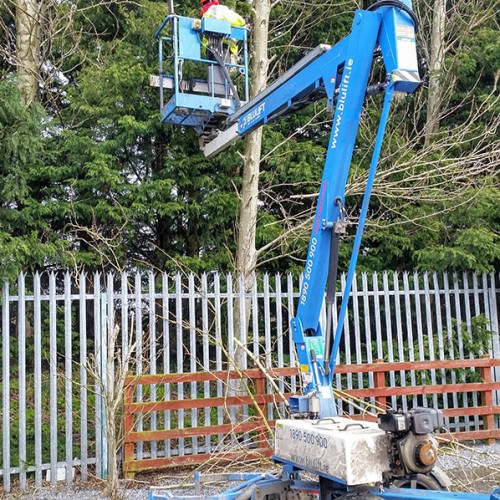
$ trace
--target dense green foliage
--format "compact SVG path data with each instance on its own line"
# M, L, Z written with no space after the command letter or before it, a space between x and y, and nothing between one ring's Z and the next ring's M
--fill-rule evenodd
M206 160L199 151L196 135L190 130L160 124L157 89L149 87L149 75L157 72L157 53L154 32L166 14L164 1L100 2L85 0L73 11L64 3L52 3L42 56L57 70L44 80L40 104L25 109L15 87L15 68L4 56L0 61L0 154L1 178L0 231L1 267L4 275L13 275L21 269L70 266L92 269L121 269L144 266L161 269L188 268L192 270L232 270L242 165L241 144L216 159ZM500 232L497 129L498 99L493 90L497 82L500 53L495 16L484 15L480 23L452 31L446 77L449 87L439 136L429 146L424 140L426 88L396 104L387 138L359 266L365 269L463 269L489 272L500 263ZM307 218L311 215L330 127L322 100L268 128L264 132L259 224L257 230L257 247L269 248L259 256L263 271L301 270L308 238ZM349 33L354 3L326 2L305 7L303 3L287 0L273 8L270 34L271 80L320 42L334 43ZM369 98L353 162L347 205L355 224L381 99ZM15 27L7 7L0 7L0 18L7 29L0 37L3 46L8 47ZM191 0L175 7L184 15L197 16L199 3ZM226 3L251 20L250 4L240 0ZM426 48L431 25L423 18L420 43ZM347 238L340 258L344 266L350 252Z
M49 201L43 199L44 184L42 179L44 168L43 159L45 144L42 135L43 110L37 104L26 110L20 96L12 82L5 78L0 84L0 151L0 265L5 275L11 275L28 266L44 266L47 261L58 262L58 254L64 250L64 246L51 226L54 214Z

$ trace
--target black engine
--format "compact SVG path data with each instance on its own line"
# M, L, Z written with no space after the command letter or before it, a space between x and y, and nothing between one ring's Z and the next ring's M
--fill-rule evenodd
M389 434L391 441L391 476L396 477L411 474L425 474L432 470L436 462L438 445L434 433L444 425L444 421L442 411L431 408L417 407L407 412L389 412L378 416L380 428Z

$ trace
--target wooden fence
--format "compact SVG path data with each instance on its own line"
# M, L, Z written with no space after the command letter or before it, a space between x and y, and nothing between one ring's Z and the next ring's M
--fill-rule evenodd
M136 376L127 378L124 404L125 422L124 473L131 478L137 471L204 463L209 461L224 462L272 455L272 431L276 420L266 420L266 405L282 406L278 414L285 415L283 404L289 394L275 391L277 387L271 380L297 375L297 370L293 368L263 370L256 369L224 372ZM421 405L428 406L427 396L439 394L451 397L458 394L479 397L479 406L457 406L443 410L445 417L459 419L463 417L478 416L482 419L482 429L473 431L441 432L440 437L444 439L465 440L485 440L491 444L500 438L500 429L495 424L495 415L500 413L500 406L493 403L494 391L500 390L500 381L492 382L492 368L500 366L500 359L493 359L487 356L478 359L418 362L410 363L387 363L380 361L376 363L360 365L340 365L335 372L340 375L364 373L373 373L374 385L370 387L342 392L343 398L375 398L375 406L382 411L388 410L393 397L418 396ZM138 387L183 384L225 382L230 393L222 397L146 401L135 402ZM391 373L412 370L417 373L432 370L446 371L450 374L455 370L473 370L477 368L480 381L448 384L397 387L387 386ZM174 414L195 409L209 411L205 422L196 422L188 428L142 430L146 419L155 416L155 427L158 426L158 412L169 414L169 418L178 421ZM228 417L228 424L211 424L210 410L217 407L225 407ZM137 458L138 447L147 443L154 446L155 458ZM230 384L239 379L246 395L236 395ZM361 413L352 417L359 419L377 420L374 414ZM238 407L240 410L236 425L230 411ZM179 446L179 440L191 439L191 446ZM162 457L158 445L161 440L165 445ZM204 451L196 453L195 441ZM211 442L218 444L209 452ZM177 450L178 454L172 455L172 450ZM144 447L139 453L144 454Z
M495 424L495 416L500 414L500 405L494 404L494 392L500 390L500 381L493 382L492 377L492 368L500 366L500 359L494 359L487 356L478 359L430 361L407 363L387 363L380 361L372 364L339 366L336 370L337 374L374 373L374 384L372 388L352 390L348 391L349 396L357 398L375 398L376 406L384 411L392 407L389 399L412 396L416 396L420 399L419 403L428 406L428 396L437 394L446 395L453 400L453 396L460 395L464 404L455 406L451 408L442 408L444 416L450 419L460 419L464 417L479 416L482 420L481 429L470 431L450 431L441 433L441 437L463 441L468 440L485 440L492 445L496 439L500 439L500 427ZM450 373L456 370L473 370L478 367L479 382L450 383L434 385L395 387L388 385L390 373L412 370L416 372L434 370L445 370ZM468 397L472 399L473 395L477 396L479 404L475 406L465 406Z
M148 375L146 376L127 377L124 402L125 432L123 470L126 476L131 477L137 471L155 469L163 467L192 465L206 462L212 459L222 462L272 456L272 450L268 438L270 430L274 428L275 421L266 419L266 405L271 404L282 404L290 394L279 394L269 391L266 387L266 380L298 375L295 368L269 369L265 372L258 369L251 369L240 371ZM197 383L207 384L219 382L225 384L229 394L219 397L140 402L134 402L136 389L140 386L157 386L163 384ZM168 429L136 430L143 427L145 418L155 416L155 427L158 426L158 412L177 413L196 409L196 410L208 410L204 425L185 428ZM216 408L225 408L229 423L211 425L210 410ZM155 458L136 458L139 454L143 456L145 451L141 446L146 443L153 444ZM236 394L234 381L239 381L244 394ZM230 423L238 412L243 419L237 424ZM166 444L162 455L158 445L162 440ZM202 453L193 453L199 446L204 448ZM174 448L178 453L175 457L169 456ZM186 446L185 440L191 440L191 446ZM198 438L202 438L202 442L198 444ZM224 449L224 445L229 445L229 449ZM218 390L214 387L212 393ZM234 412L238 408L242 411Z

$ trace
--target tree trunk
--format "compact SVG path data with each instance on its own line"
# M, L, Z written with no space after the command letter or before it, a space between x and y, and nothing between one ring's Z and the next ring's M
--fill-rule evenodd
M17 69L17 84L20 91L27 106L38 99L40 55L40 16L42 2L38 3L37 0L16 0L16 35Z
M256 265L256 247L255 242L256 234L257 212L259 172L261 153L262 129L261 127L248 136L245 143L245 154L241 198L236 264L237 272L244 276L245 280L254 273ZM271 7L270 0L257 0L254 5L253 52L251 88L251 99L259 94L266 86L268 67L268 41L269 19Z
M439 130L441 109L443 96L443 69L445 54L444 46L445 28L446 4L445 0L434 0L433 17L433 21L431 34L430 61L429 66L430 72L428 93L427 114L425 141L428 144L432 136Z
M240 277L239 286L240 296L250 291L253 283L253 277L257 263L256 238L257 211L259 187L259 171L261 155L262 128L259 128L248 136L245 143L245 149L241 195L236 261L236 270ZM251 97L258 95L265 87L267 79L268 63L268 42L269 20L271 5L270 0L256 0L254 4L253 43L253 53L251 81ZM241 314L240 300L236 300L234 304L234 316L235 334L244 345L246 342L250 312L251 300L245 300L245 318ZM241 369L246 367L246 356L244 351L236 346L234 354L234 364Z

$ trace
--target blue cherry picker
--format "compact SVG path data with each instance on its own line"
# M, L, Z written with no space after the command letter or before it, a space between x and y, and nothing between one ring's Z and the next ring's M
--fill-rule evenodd
M409 0L380 0L366 10L356 10L350 34L334 46L320 45L253 99L248 101L248 57L246 28L232 26L229 21L211 18L195 19L169 14L158 30L160 73L151 83L160 87L161 119L165 123L194 127L198 134L201 148L206 156L218 154L241 137L316 100L323 99L332 115L332 127L306 261L296 315L290 323L303 379L304 394L290 398L291 418L279 420L276 425L274 461L283 465L280 476L258 475L238 475L244 482L216 497L189 496L185 498L259 499L342 498L431 499L500 500L500 488L491 494L449 493L449 479L436 466L437 445L434 434L443 424L442 412L431 408L415 408L407 412L396 412L379 415L379 423L357 422L337 415L332 383L349 296L390 106L395 92L412 93L420 86L415 38L417 21ZM333 314L340 237L346 231L345 189L365 96L381 92L385 94L343 296L334 333ZM382 56L387 75L383 82L368 85L373 58ZM327 318L325 332L319 322L325 289ZM230 57L230 44L239 46L239 60ZM303 481L303 472L314 474L318 481ZM171 498L152 491L150 500ZM172 46L166 63L164 43ZM167 103L163 98L166 92L171 95ZM196 475L198 487L204 479Z

